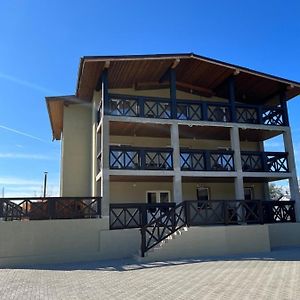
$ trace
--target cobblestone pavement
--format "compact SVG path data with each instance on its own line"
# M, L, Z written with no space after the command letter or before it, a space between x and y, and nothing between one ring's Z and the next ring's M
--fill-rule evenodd
M20 269L0 269L0 299L123 299L250 299L300 299L300 248L288 248L274 251L270 254L261 254L244 256L224 257L209 259L194 259L155 263L140 264L133 261L122 261L98 262L75 264L32 266Z

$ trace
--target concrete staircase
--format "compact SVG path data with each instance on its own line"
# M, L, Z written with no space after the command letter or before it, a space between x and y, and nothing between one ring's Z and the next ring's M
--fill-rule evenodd
M170 257L170 253L168 252L174 252L174 249L178 248L178 244L182 244L183 238L182 240L183 235L187 233L189 229L189 228L185 226L176 231L154 247L146 252L144 257L142 257L140 252L134 256L135 259L140 262L148 262L165 259L169 259ZM175 254L176 258L179 258L176 256Z
M231 226L218 226L184 227L173 234L155 247L145 253L145 257L141 257L140 254L135 256L136 260L141 263L165 261L201 257L208 257L228 255L262 252L270 252L270 247L269 238L268 225L233 225Z

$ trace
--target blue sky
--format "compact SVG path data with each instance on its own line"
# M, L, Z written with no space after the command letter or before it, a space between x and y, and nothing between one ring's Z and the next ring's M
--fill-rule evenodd
M300 81L300 1L179 1L148 1L114 0L104 1L94 0L77 1L3 0L0 4L0 137L0 188L5 187L6 196L40 195L44 171L49 171L49 195L57 194L59 189L60 143L51 141L51 131L44 97L54 95L66 95L74 93L80 56L88 55L167 53L192 52L298 81ZM290 120L292 128L296 154L299 154L300 138L300 120L299 116L300 97L289 102ZM268 143L268 150L281 150L280 140ZM298 170L300 170L300 160L297 159Z

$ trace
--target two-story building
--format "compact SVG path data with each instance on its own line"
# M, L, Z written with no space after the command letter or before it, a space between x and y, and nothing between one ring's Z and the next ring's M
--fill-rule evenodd
M81 59L78 74L76 94L68 96L46 97L54 139L62 141L61 178L61 196L102 196L102 217L109 216L110 229L142 228L142 254L184 226L203 225L257 224L280 222L291 222L300 219L300 201L291 133L288 120L287 101L300 94L300 83L201 56L192 54L177 54L117 56L88 56ZM282 179L288 179L292 202L284 203L269 201L268 183ZM282 135L285 152L266 152L263 145L267 139ZM167 231L161 235L156 232L156 242L149 241L154 235L154 231L162 228Z

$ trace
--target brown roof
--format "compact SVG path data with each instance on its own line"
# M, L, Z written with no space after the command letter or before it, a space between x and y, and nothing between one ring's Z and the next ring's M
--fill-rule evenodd
M227 89L225 83L227 78L234 74L236 82L236 96L239 101L250 103L263 103L270 98L284 90L287 90L287 99L290 99L300 94L300 83L260 72L243 67L231 64L190 53L183 54L166 54L144 55L114 56L86 56L81 58L79 68L76 92L75 96L77 100L86 101L91 101L95 89L105 67L109 67L108 78L109 88L131 88L134 86L157 86L158 88L167 82L166 74L170 67L175 67L176 71L176 81L178 89L187 90L193 90L207 96L214 95L221 97L227 97ZM60 139L62 128L62 110L65 97L47 97L47 103L54 139Z

